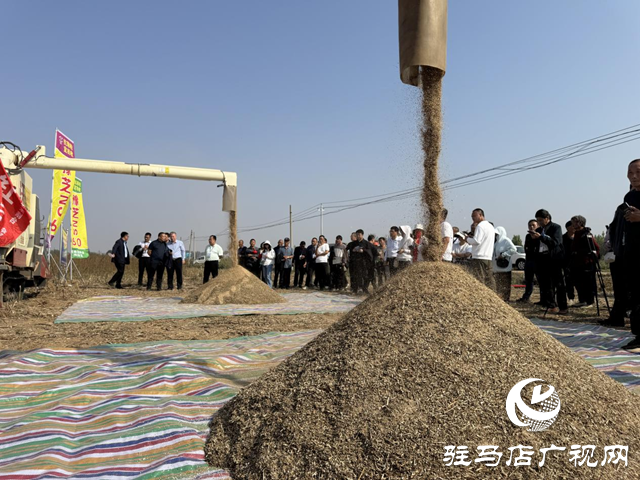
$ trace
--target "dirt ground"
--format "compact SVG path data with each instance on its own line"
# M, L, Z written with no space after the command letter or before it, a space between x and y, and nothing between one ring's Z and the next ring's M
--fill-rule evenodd
M184 291L150 291L131 283L121 290L109 288L104 278L93 278L84 285L62 286L51 283L39 292L27 292L25 300L6 302L0 313L0 350L23 351L40 348L75 348L111 344L167 340L215 340L247 335L256 335L272 331L296 331L326 328L340 318L340 314L266 315L226 317L217 316L188 319L164 320L141 322L106 322L53 324L54 320L67 308L79 300L94 296L107 295L126 295L148 297L174 297L195 290L200 284L197 275L193 274L186 278ZM607 317L605 304L602 300L601 317L596 316L596 308L570 308L570 315L557 315L547 314L545 318L556 320L591 323ZM528 318L536 317L541 318L545 312L532 303L522 304L514 301L522 296L523 289L513 287L510 304ZM513 272L513 284L522 283L523 272ZM612 297L610 278L604 274L608 294ZM533 303L539 299L537 287L532 298ZM291 290L299 293L303 290Z

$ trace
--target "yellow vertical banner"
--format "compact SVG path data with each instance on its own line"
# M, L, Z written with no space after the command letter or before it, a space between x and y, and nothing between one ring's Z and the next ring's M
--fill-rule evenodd
M47 245L51 246L51 240L54 238L62 224L71 200L75 177L75 171L67 170L55 170L53 174L51 213L48 228L48 238ZM56 130L56 141L54 157L59 158L75 158L75 150L74 143L60 131Z
M71 203L71 236L72 258L89 258L89 252L87 239L86 220L83 205L82 193L83 187L82 180L76 177L74 182L72 202Z

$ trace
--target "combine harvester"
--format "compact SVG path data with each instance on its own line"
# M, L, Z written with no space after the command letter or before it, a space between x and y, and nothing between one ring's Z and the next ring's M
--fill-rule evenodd
M231 238L236 239L235 215L237 208L237 173L218 170L154 164L128 163L112 161L71 158L57 158L47 157L45 146L38 146L25 157L19 147L13 150L4 146L0 146L0 160L7 172L15 190L32 217L30 225L15 242L0 248L0 281L3 285L3 295L0 295L0 304L4 295L14 292L22 292L24 288L43 285L47 277L47 265L44 257L43 234L40 222L39 197L33 193L32 178L25 172L25 168L57 170L71 170L87 172L160 177L222 182L224 188L222 210L230 213L234 220L230 222ZM234 253L236 248L232 248L229 253Z

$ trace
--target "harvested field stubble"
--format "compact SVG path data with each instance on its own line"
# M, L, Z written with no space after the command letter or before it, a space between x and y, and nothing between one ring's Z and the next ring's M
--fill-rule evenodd
M212 466L226 468L238 479L315 478L521 478L592 478L605 479L640 478L639 400L618 383L605 376L500 300L494 293L454 265L424 261L406 270L294 355L241 392L214 415L204 457ZM504 404L510 389L520 380L539 377L555 387L563 404L557 420L547 431L531 433L510 423ZM606 445L629 445L629 466L607 465L595 468L575 467L568 459L571 445L596 445L595 459L601 462ZM504 455L499 467L491 468L472 461L471 466L446 467L443 461L446 445L467 445L473 459L479 445L496 445ZM532 446L535 452L531 466L506 466L510 446ZM549 452L544 467L538 467L540 449L553 445L567 448L564 452Z
M230 304L259 304L282 303L286 301L283 297L271 289L263 282L243 267L236 266L228 269L221 270L218 276L185 296L182 303L193 303L213 305Z

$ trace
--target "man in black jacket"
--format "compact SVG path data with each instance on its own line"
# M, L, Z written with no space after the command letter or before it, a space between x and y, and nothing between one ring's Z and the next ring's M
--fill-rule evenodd
M303 286L306 269L306 241L301 241L299 246L295 248L294 253L294 266L295 270L294 281L294 287L302 288Z
M157 239L149 244L148 251L150 256L148 264L147 277L148 277L147 286L147 290L150 290L153 283L154 276L157 275L156 284L158 292L162 287L162 281L165 268L167 262L171 257L170 250L166 244L168 236L165 232L160 232Z
M525 291L522 297L516 301L520 302L528 302L530 297L533 292L535 268L535 258L539 248L540 240L532 238L532 232L535 232L539 226L537 220L533 219L528 221L528 233L525 238L524 248L525 252L525 266L524 270L525 284Z
M125 271L125 265L130 264L130 256L127 245L127 241L129 237L128 232L122 232L120 238L115 243L112 249L111 257L112 257L111 261L115 264L116 272L108 283L112 287L114 286L118 289L122 289L121 281Z
M564 257L561 226L551 221L552 217L548 211L541 209L536 212L536 219L539 225L538 229L531 234L532 239L540 241L537 254L535 258L541 297L539 304L552 313L567 314L567 298L562 268L564 261Z
M315 253L318 242L317 238L313 237L311 242L306 251L306 260L307 278L306 283L303 289L306 289L312 286L312 280L314 286L318 286L318 278L315 278L315 257L316 257Z
M367 294L370 281L369 272L369 264L373 261L374 255L372 245L370 242L364 239L364 232L361 228L356 231L356 240L349 243L347 249L352 260L350 274L351 291L356 295L360 290L363 294Z

